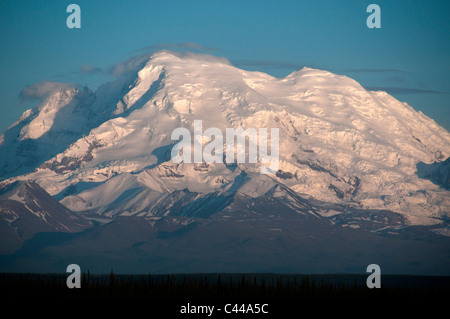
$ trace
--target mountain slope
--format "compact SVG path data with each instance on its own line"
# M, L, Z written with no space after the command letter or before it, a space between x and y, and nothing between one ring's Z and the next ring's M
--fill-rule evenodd
M69 208L78 211L95 209L100 213L112 212L109 205L130 193L134 189L143 188L152 190L154 199L184 189L203 194L223 192L235 184L240 172L245 172L250 180L258 177L258 164L239 164L237 172L225 164L210 164L202 168L195 164L173 164L167 154L175 141L170 140L171 132L178 127L192 128L194 120L203 120L203 129L215 127L224 131L229 128L280 128L280 170L272 179L299 194L305 194L318 200L369 209L386 209L403 214L410 224L434 224L448 212L450 206L448 192L416 174L416 164L422 162L430 164L446 159L450 153L450 134L432 120L383 92L369 92L352 79L324 71L305 68L279 80L263 73L240 70L221 59L199 55L180 55L169 52L160 52L151 57L130 86L115 90L114 106L108 105L110 117L70 145L67 149L41 164L33 173L16 177L12 179L34 180ZM134 211L149 213L152 209Z
M315 268L330 271L325 264L336 259L341 272L375 262L369 258L374 254L397 272L406 262L409 272L432 272L433 266L440 274L450 263L448 255L448 214L450 207L448 184L448 160L450 153L450 134L428 117L385 93L368 91L352 79L325 71L305 68L280 79L258 72L250 72L236 68L223 59L204 55L164 52L154 53L135 74L104 85L94 92L88 89L68 88L54 92L37 107L28 111L1 136L0 143L0 222L2 238L1 254L15 252L0 262L0 268L31 270L26 264L33 255L33 264L55 262L55 270L70 258L64 251L74 252L88 264L98 255L97 264L115 263L124 269L149 265L152 271L183 271L205 271L204 265L218 266L228 262L224 270L237 271L310 271ZM279 169L271 174L261 174L262 163L173 163L170 152L177 141L170 138L176 128L188 128L192 133L195 120L202 120L202 129L217 128L225 134L227 128L279 129ZM69 232L63 239L48 232ZM97 220L101 225L82 232L93 224L89 220Z
M159 218L152 217L120 216L103 226L59 240L56 244L44 244L52 238L34 238L39 244L39 249L29 250L25 247L16 253L0 261L0 269L26 272L31 271L60 271L76 260L83 268L95 273L106 273L112 269L119 273L185 273L220 272L317 273L364 273L368 264L375 263L380 265L384 273L449 275L450 263L448 251L450 239L413 227L399 228L396 234L390 232L380 237L379 232L367 231L377 226L381 228L387 224L386 219L391 217L387 211L376 218L368 212L358 211L346 213L359 215L361 228L344 220L337 220L335 225L328 222L327 218L316 216L303 209L300 214L297 208L289 207L284 200L272 195L254 199L237 194L232 204L223 210L216 211L214 215L194 217L171 215ZM401 220L396 220L397 225L402 226ZM370 224L371 228L365 228L365 223Z
M32 182L22 182L18 181L0 190L0 234L1 239L0 254L15 252L21 246L23 242L29 239L35 234L41 232L79 232L92 226L91 222L78 216L69 210L54 199L38 185Z

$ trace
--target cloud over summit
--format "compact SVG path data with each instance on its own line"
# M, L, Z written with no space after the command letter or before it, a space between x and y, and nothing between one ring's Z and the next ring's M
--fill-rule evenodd
M22 101L27 101L36 99L40 99L40 100L44 99L53 93L60 90L76 87L76 84L70 83L55 82L47 81L42 81L27 86L20 92L19 96Z

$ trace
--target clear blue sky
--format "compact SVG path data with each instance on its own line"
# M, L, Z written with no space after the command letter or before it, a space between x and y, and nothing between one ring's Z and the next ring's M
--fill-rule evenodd
M2 1L0 5L0 131L2 132L37 101L22 101L19 94L26 86L42 81L54 81L83 84L95 88L100 82L110 80L113 76L95 70L106 70L113 65L135 55L145 52L144 48L181 48L183 43L195 43L204 47L206 53L226 57L234 64L245 69L264 71L276 76L284 76L303 66L323 69L352 77L368 88L381 88L426 114L450 131L450 40L450 1L317 0L313 1L137 1L60 0L56 1ZM81 6L81 29L68 29L66 25L66 8L71 2ZM376 2L381 8L381 29L369 29L366 25L366 6Z

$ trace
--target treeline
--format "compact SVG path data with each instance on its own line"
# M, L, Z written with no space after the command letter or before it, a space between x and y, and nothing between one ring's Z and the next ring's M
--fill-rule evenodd
M423 277L399 277L391 276L391 282L401 283L388 285L382 283L382 289L369 289L365 284L365 276L359 275L310 275L242 274L234 274L144 275L118 275L111 271L110 275L91 275L89 271L81 274L81 288L69 289L66 284L66 280L69 274L0 274L0 287L2 294L12 298L27 297L51 299L104 300L122 299L137 300L184 300L188 301L203 300L253 300L257 301L270 300L298 300L357 299L424 298L441 297L449 293L449 277L427 279Z

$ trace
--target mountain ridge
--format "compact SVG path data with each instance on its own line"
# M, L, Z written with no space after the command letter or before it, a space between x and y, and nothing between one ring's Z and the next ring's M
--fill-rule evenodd
M118 174L143 173L146 168L159 162L151 152L159 147L172 145L169 127L192 127L192 121L197 117L203 120L205 128L216 127L223 130L227 127L279 127L283 138L281 152L279 176L291 176L295 178L279 178L295 191L327 201L340 202L357 200L361 208L382 208L398 212L411 211L408 218L411 223L429 223L433 220L423 215L422 210L434 218L448 210L448 202L442 209L435 205L445 193L415 175L415 161L430 163L448 158L450 152L450 135L430 119L384 93L367 91L354 80L325 71L306 68L294 72L281 80L262 73L239 70L223 60L203 55L181 55L161 51L150 58L122 97L109 98L110 101L118 100L115 108L108 106L110 118L73 143L63 152L40 164L35 171L22 177L39 182L50 194L55 195L78 183L106 182ZM174 166L168 161L146 171L152 174L157 170L171 170L172 174L185 175L195 179L187 165ZM255 170L247 165L242 169L253 174ZM91 106L103 104L96 100L87 104ZM221 188L217 183L210 184L215 191ZM228 181L237 176L227 172ZM87 193L80 194L82 200L86 200ZM220 171L219 165L209 165L216 169ZM392 127L384 125L390 119ZM123 87L115 91L125 92ZM402 194L396 195L402 187ZM85 92L89 97L94 93Z
M6 190L19 185L37 185L32 189L51 206L80 223L78 228L65 221L66 231L78 232L54 247L51 233L62 231L57 227L40 227L45 221L45 212L22 239L12 234L6 242L14 242L2 267L21 267L25 269L21 245L35 240L42 243L42 249L35 252L24 249L38 260L65 260L69 257L63 250L76 251L87 264L96 252L105 251L98 262L115 261L125 268L135 258L145 258L153 268L163 270L165 259L173 272L187 261L189 272L202 270L202 262L192 261L182 250L190 251L199 258L204 258L190 243L210 242L204 259L217 266L220 261L212 262L215 243L221 252L242 267L223 269L258 271L280 270L285 266L291 270L312 257L325 270L326 256L336 258L337 253L323 248L328 238L342 255L339 259L342 270L354 268L344 260L364 263L370 259L363 246L363 242L371 249L382 247L376 253L384 262L399 260L410 263L408 272L414 272L415 265L421 265L429 271L432 265L428 258L442 271L450 262L446 253L450 199L446 186L450 151L450 134L422 113L382 92L367 91L353 79L326 71L304 68L280 79L263 73L238 69L223 59L205 55L181 54L164 51L153 54L134 74L103 85L94 92L87 88L67 88L54 92L37 107L28 111L2 135L0 146L0 187L3 191L2 222L5 226L5 238L14 232L6 212L11 209L21 216L41 216L28 211L26 215L20 198ZM260 174L261 163L173 163L170 150L178 142L171 139L172 130L182 127L193 130L194 120L202 120L203 129L216 128L224 132L228 128L278 128L280 133L279 168L274 174ZM280 260L268 263L264 260L271 251L264 253L252 238L257 239L273 248ZM403 240L409 249L397 259L391 246L400 247ZM114 250L111 245L116 235L125 240ZM229 255L234 250L245 253L242 257ZM97 242L98 248L91 247L94 238L105 238ZM158 262L151 258L152 254L160 255L163 261ZM414 248L419 241L426 254ZM127 228L136 233L126 240ZM259 261L251 266L252 255ZM154 243L147 241L148 236L156 238ZM337 242L349 246L339 248ZM313 238L321 238L315 245ZM119 256L128 256L123 262Z

